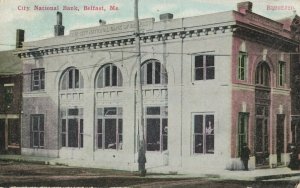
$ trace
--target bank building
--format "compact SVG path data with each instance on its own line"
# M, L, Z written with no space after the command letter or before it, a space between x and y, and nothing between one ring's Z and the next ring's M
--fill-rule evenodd
M247 143L251 151L250 168L286 166L289 162L288 144L292 142L294 132L291 128L292 109L291 104L291 64L299 62L295 54L298 49L299 19L297 15L279 21L275 21L252 12L252 2L242 2L237 4L237 11L229 11L191 17L173 19L173 14L168 13L160 15L160 20L156 21L152 18L140 19L141 56L142 60L141 77L144 112L144 128L146 147L147 169L155 171L166 170L180 172L188 172L240 168L240 151L242 143ZM102 20L99 26L72 30L65 36L62 15L58 11L54 37L41 40L24 42L22 48L17 49L16 54L21 58L23 65L23 104L21 136L22 141L21 150L22 155L52 157L60 164L129 170L137 170L138 164L137 160L139 143L138 109L141 102L137 96L139 83L135 83L138 67L135 43L135 22L131 21L121 23L109 24Z

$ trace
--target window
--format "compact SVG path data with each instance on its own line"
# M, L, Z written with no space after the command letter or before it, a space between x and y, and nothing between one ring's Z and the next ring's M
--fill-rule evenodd
M33 69L31 73L32 77L32 89L33 91L37 90L41 90L45 89L45 69Z
M285 82L285 66L286 66L285 62L279 61L278 66L278 85L280 86L284 86Z
M13 90L14 84L4 84L4 108L7 110L11 108L13 103L14 96L13 95Z
M123 127L122 112L122 108L111 107L107 107L105 108L98 108L97 111L97 117L96 138L96 144L98 149L115 149L120 150L122 149L123 139Z
M62 78L61 84L61 88L62 90L73 89L83 88L84 86L83 78L81 74L78 69L73 68L69 68L64 74Z
M247 53L243 52L240 52L239 55L238 73L238 79L241 80L246 80L247 70Z
M269 86L269 67L266 62L264 62L260 63L257 67L255 77L255 84L265 86Z
M147 62L142 65L141 72L141 81L143 85L162 84L166 84L168 83L168 79L166 70L160 62L156 60L148 60Z
M61 109L61 141L62 147L71 147L82 148L83 146L83 140L84 140L83 136L84 132L83 130L84 126L83 121L83 109L81 108L71 108L67 109Z
M103 66L100 71L98 75L97 82L97 88L109 87L118 86L122 86L123 78L122 80L122 75L120 69L116 66L112 64L108 64L108 65Z
M31 115L31 144L33 148L44 148L44 115L42 114L37 114L35 115Z
M146 135L147 151L164 151L168 149L168 117L167 119L168 113L168 107L146 107L146 119L145 117L146 125Z
M215 73L214 56L212 55L197 55L196 57L195 55L194 67L195 69L194 76L195 74L194 79L197 80L207 80L214 79L215 77Z
M249 117L248 113L241 113L243 112L239 113L238 120L238 156L240 156L242 147L243 147L243 143L247 143L247 139L248 137L247 138L248 133L247 135L248 125L248 117Z
M207 154L213 154L214 152L214 115L212 114L197 114L195 115L194 116L194 133L193 137L194 141L194 153Z

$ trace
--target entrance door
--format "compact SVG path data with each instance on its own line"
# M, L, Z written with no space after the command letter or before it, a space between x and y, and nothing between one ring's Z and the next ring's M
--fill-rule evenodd
M5 121L4 119L0 119L0 153L4 152L5 150Z
M284 153L284 123L285 115L281 114L278 114L277 117L277 127L276 134L277 132L276 136L277 135L276 141L277 145L276 147L277 159L277 163L281 163L281 154Z
M256 161L256 165L267 165L269 162L269 156L268 129L268 106L257 106L257 112L258 114L256 116L255 143L255 151Z

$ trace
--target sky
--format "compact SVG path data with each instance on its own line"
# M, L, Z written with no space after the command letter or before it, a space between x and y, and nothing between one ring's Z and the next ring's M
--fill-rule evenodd
M45 7L54 6L58 6L63 15L63 24L65 27L65 35L68 35L70 30L95 26L99 25L99 19L105 20L107 24L116 23L126 21L132 21L134 18L134 0L0 0L0 51L14 49L15 47L16 29L25 29L25 41L33 41L51 37L54 35L54 25L56 25L56 10L34 10L35 6ZM236 6L238 2L242 2L244 0L139 0L139 18L149 18L153 17L159 21L159 15L163 13L173 13L175 18L179 18L207 14L232 10L236 10ZM252 0L253 6L252 11L256 13L275 20L294 15L296 13L300 16L300 0ZM84 6L91 6L104 7L107 11L92 11L84 10ZM73 7L78 7L78 10L62 10L64 6ZM118 10L109 10L110 6L118 7ZM279 11L277 7L281 7Z

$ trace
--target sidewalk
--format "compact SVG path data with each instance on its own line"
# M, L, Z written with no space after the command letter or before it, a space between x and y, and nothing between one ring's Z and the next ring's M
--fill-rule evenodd
M176 171L176 172L166 166L163 167L154 168L150 169L146 169L149 174L145 177L148 178L205 178L211 179L232 180L256 181L264 180L284 178L285 177L299 176L300 180L300 170L293 170L293 171L286 167L273 168L263 169L258 169L247 171L233 171L225 170L218 171L210 170L206 169L205 172L200 172L199 170L191 172L186 172L182 170ZM56 158L38 157L33 156L11 155L0 155L0 160L10 160L24 162L30 162L42 164L49 164L53 165L57 164L59 165L64 164L61 159ZM156 173L162 173L165 175L154 174Z

